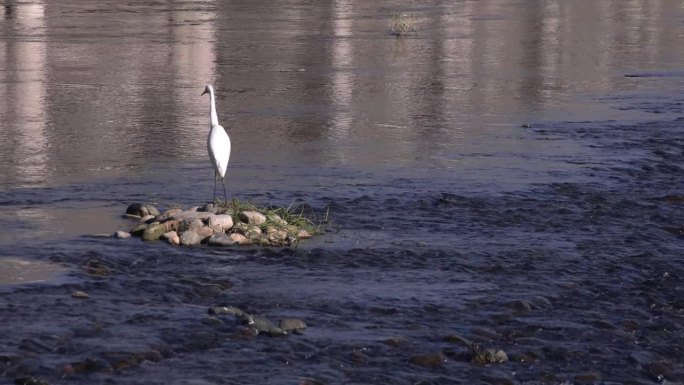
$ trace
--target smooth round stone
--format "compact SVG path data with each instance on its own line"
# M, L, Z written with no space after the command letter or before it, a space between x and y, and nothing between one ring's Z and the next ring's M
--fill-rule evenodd
M308 239L312 237L312 236L307 230L301 229L300 230L296 232L296 237L299 239Z
M259 212L255 211L243 211L241 214L241 219L245 220L248 223L254 225L260 225L266 222L267 219L265 215Z
M282 330L290 332L300 332L304 331L307 327L306 323L303 320L295 318L285 318L279 321L279 326Z
M123 231L116 231L114 235L115 235L115 237L119 239L123 239L130 238L131 236L131 234L127 232Z
M126 209L126 214L136 215L140 217L144 217L148 215L152 215L154 216L159 215L159 212L153 205L137 203L133 203Z
M180 243L183 245L188 246L195 245L200 243L202 239L198 233L193 230L186 230L180 234Z

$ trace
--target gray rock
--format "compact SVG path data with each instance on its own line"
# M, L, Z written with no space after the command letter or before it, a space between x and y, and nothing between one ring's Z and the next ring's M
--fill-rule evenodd
M208 241L207 243L212 246L230 246L236 244L236 242L229 237L229 236L224 233L216 233L209 237Z
M210 237L214 234L214 230L211 227L205 226L196 229L192 229L199 235L202 240L204 240Z
M130 238L131 236L132 235L128 232L122 231L116 231L114 235L115 235L116 238L123 239Z
M266 222L266 218L267 219L265 215L256 211L243 211L240 215L241 219L246 222L253 225L260 225Z
M164 224L154 223L147 226L142 235L143 240L148 241L153 241L158 240L167 230L167 228Z
M196 231L192 230L188 230L181 233L179 239L180 237L180 242L182 245L189 246L198 244L203 240L200 236Z
M159 211L153 206L148 204L133 203L126 209L126 214L136 215L140 217L144 217L148 215L152 215L154 216L159 215Z
M295 318L285 318L279 321L279 327L283 330L289 332L295 332L300 333L304 331L307 327L306 323L303 320Z
M121 216L123 217L122 218L134 220L139 221L141 218L141 216L137 215L129 214L125 214Z
M455 335L450 335L446 337L445 338L446 341L460 345L464 347L470 347L472 346L472 342L465 338L461 336L457 335L453 334Z
M161 222L165 221L173 217L174 216L179 214L183 212L181 209L177 208L173 208L167 210L160 214L155 217L155 220Z
M199 218L185 218L187 219L183 219L178 222L178 231L182 233L183 232L189 230L196 230L205 226L204 222Z
M189 211L184 211L174 215L169 219L179 220L190 219L205 219L213 215L212 213L195 211L191 211L187 210Z
M299 239L308 239L312 237L312 236L307 230L301 229L296 232L296 238Z
M244 323L251 327L255 329L260 333L266 333L277 328L271 321L263 317L258 316L254 315L250 315L245 313L241 317Z
M262 235L262 231L260 227L256 225L253 225L241 223L238 223L234 225L233 229L239 233L251 239L257 238Z
M219 215L215 215L208 218L208 225L213 228L217 227L221 228L225 231L231 229L233 226L233 220L231 215L223 214Z
M273 327L266 332L269 336L274 337L282 337L287 336L290 334L288 332L278 327Z

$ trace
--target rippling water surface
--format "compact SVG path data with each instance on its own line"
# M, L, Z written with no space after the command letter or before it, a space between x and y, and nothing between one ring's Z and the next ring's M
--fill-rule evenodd
M0 361L0 384L31 378L49 383L176 384L368 384L675 384L684 382L684 264L684 50L684 10L681 1L343 1L318 2L214 1L55 1L5 1L0 9ZM329 213L328 233L292 248L174 248L164 244L89 236L130 227L120 216L130 202L193 206L211 199L212 171L207 160L208 99L199 95L208 82L216 86L219 118L234 142L227 182L231 194L263 204L306 204L320 215ZM211 306L233 306L272 319L299 317L309 325L304 335L247 337L232 316L206 314ZM419 33L398 39L388 34L388 13L413 14ZM510 361L482 366L471 362L473 346L505 350ZM89 293L88 299L71 297L74 290Z

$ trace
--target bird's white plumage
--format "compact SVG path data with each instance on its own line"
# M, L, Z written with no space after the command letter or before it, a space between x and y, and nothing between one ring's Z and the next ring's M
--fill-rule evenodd
M203 93L210 93L210 130L207 141L207 148L210 160L215 169L217 175L219 175L223 179L225 176L230 157L231 147L230 139L224 128L219 124L215 104L215 97L213 88L211 85L207 85ZM224 194L225 192L225 183L224 185Z
M207 141L208 152L210 157L211 162L214 166L218 174L223 178L225 177L231 150L231 142L224 128L220 125L212 125Z

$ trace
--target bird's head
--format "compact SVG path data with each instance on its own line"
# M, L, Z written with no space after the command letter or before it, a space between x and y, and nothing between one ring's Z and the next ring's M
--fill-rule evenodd
M203 95L207 93L212 93L213 89L211 85L206 85L206 86L203 93L200 95Z

